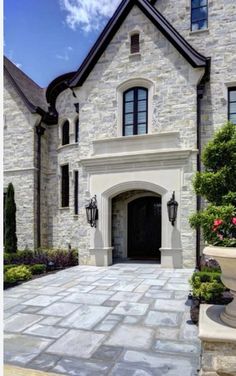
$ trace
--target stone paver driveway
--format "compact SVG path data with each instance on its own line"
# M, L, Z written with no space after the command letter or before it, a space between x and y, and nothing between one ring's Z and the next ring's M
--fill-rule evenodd
M116 264L107 268L84 266L75 267L31 281L5 291L5 363L74 376L147 376L151 375L160 376L198 375L200 344L197 336L197 327L191 323L189 313L189 303L187 299L189 287L188 280L193 271L189 270L173 270L161 269L159 265L151 264Z

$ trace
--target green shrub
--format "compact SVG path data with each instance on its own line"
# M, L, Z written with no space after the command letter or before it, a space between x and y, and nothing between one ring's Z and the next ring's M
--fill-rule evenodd
M4 273L10 269L19 266L16 264L7 264L9 265L4 265Z
M33 275L36 275L45 273L46 269L46 265L44 264L36 264L31 266L30 265L30 270Z
M192 287L193 291L193 296L198 298L202 301L208 302L212 302L215 300L220 299L220 298L222 294L225 290L225 288L221 281L220 277L220 273L216 272L205 272L201 271L203 272L195 272L192 276L190 280L190 283Z
M32 274L28 267L24 265L20 265L15 267L14 267L6 271L4 275L4 282L10 284L16 283L16 282L20 281L24 281L29 280L32 276Z

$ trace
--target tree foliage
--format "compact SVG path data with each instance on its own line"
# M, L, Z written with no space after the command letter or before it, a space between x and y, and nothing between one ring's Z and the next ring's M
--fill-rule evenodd
M198 172L195 177L193 183L195 192L207 200L208 206L203 210L195 214L190 217L190 225L194 228L202 228L204 240L213 245L230 246L236 246L236 126L231 123L227 123L216 133L213 139L207 144L203 153L202 160L205 168L203 172Z
M6 200L5 205L5 245L4 243L5 248L5 252L9 253L13 253L16 252L17 248L16 224L16 206L14 196L14 188L12 183L9 183L7 190Z

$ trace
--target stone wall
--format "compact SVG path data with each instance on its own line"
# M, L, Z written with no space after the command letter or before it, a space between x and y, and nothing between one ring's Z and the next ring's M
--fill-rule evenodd
M201 369L200 376L236 376L236 343L222 342L208 342L202 341L202 348Z
M236 65L235 56L236 34L236 2L233 0L208 0L209 7L208 12L208 29L199 31L191 32L190 27L190 0L179 0L178 3L174 0L157 0L156 7L170 22L191 45L204 55L211 57L211 74L210 81L206 86L202 109L202 138L203 144L211 138L215 130L227 121L228 117L228 106L227 108L228 99L227 95L228 87L236 85Z
M36 247L36 208L35 204L36 200L36 164L34 151L35 147L35 132L34 128L40 117L30 113L8 79L8 77L5 77L4 88L4 187L6 188L11 181L15 189L16 213L16 225L19 249L24 249L25 247L32 248Z

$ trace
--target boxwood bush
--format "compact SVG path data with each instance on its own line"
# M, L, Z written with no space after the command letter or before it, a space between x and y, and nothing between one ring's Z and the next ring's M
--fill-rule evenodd
M24 281L31 279L32 275L32 274L28 267L24 265L18 265L20 266L13 267L7 270L4 275L4 283L7 284L13 284L17 282Z
M33 275L37 275L42 274L46 272L46 265L44 264L35 264L31 266L30 265L30 270Z
M220 279L220 273L218 272L208 272L202 271L200 272L195 272L192 276L190 280L190 283L192 287L193 291L193 297L194 297L198 298L201 302L212 303L216 302L221 298L222 294L225 290L225 288Z

